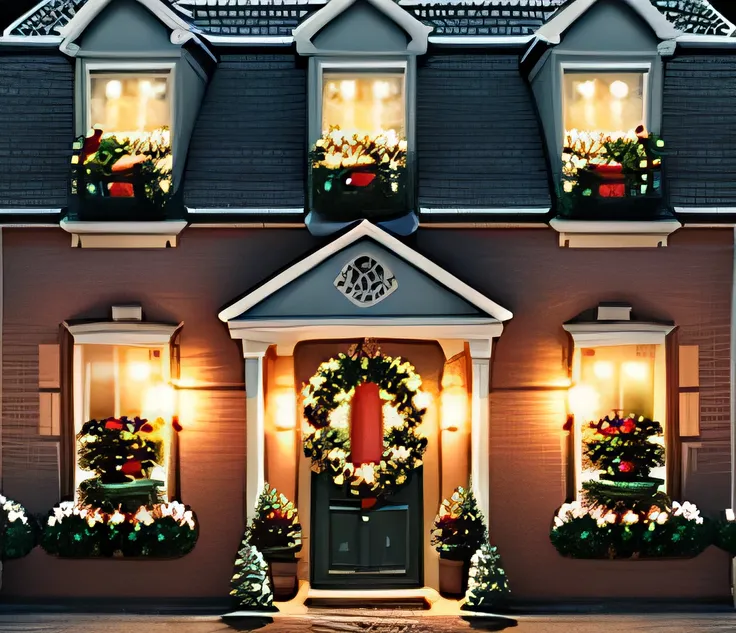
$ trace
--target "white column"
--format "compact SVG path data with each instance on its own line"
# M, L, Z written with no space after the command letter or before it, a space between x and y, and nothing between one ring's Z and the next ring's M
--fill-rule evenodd
M265 414L264 391L264 358L268 345L264 343L254 342L243 340L243 347L245 362L246 410L246 472L245 501L246 519L249 524L255 514L256 503L265 483Z
M492 339L485 340L470 340L469 345L472 362L472 393L471 416L471 467L472 487L480 509L486 521L489 522L490 464L489 430L490 422L490 408L489 397L490 375L490 361L492 349Z
M731 508L736 510L736 228L734 231L734 261L732 277L731 318L730 357L730 406L731 428ZM731 580L734 605L736 607L736 558L733 558Z

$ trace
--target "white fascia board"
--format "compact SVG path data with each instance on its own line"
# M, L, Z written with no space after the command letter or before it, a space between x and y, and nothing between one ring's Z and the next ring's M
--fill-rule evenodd
M674 329L675 325L640 322L595 322L568 324L563 325L563 329L571 334L576 347L605 347L625 345L656 345L665 344L666 336Z
M574 2L555 14L550 20L537 30L536 38L554 45L559 44L564 33L599 0L575 0ZM660 40L669 40L677 38L683 33L675 28L649 0L621 0L630 6L652 29Z
M17 215L54 214L62 213L60 208L55 209L43 208L2 208L0 211L0 216L10 214Z
M59 48L63 53L73 56L76 52L74 42L86 29L93 20L110 4L111 0L88 0L69 22L59 30L60 35L63 40ZM191 31L192 27L160 0L135 0L147 9L172 31Z
M331 22L352 6L357 0L330 0L325 6L310 16L293 30L292 34L297 46L297 52L302 55L317 54L321 52L312 43L312 39ZM426 53L428 36L434 28L424 24L406 11L393 0L367 0L374 8L387 17L406 32L409 37L407 52L419 55Z
M549 213L550 207L544 208L437 208L433 207L431 208L420 208L420 214L436 215L447 214L480 215L513 215L517 214L534 215L543 215Z
M292 215L304 213L304 208L195 208L187 207L187 212L191 214L211 214L250 215Z
M686 214L707 214L711 215L728 214L736 214L736 207L674 207L675 212Z
M525 45L535 39L535 35L519 36L430 36L428 38L430 43L444 45L479 46L492 46L496 45L500 46L507 45Z
M326 246L293 265L246 296L220 312L219 317L223 322L228 322L238 317L282 288L286 286L317 266L324 261L362 238L369 238L388 249L392 253L408 262L479 309L501 322L509 320L513 317L512 313L491 300L427 258L412 249L393 236L365 219L349 232L339 237Z
M168 345L176 331L183 326L183 322L177 325L141 322L106 321L102 322L87 323L72 325L63 323L73 337L75 344L125 345L135 346Z
M214 45L223 46L280 46L291 45L293 42L293 37L289 36L231 36L215 35L204 33L201 35L206 41Z
M7 34L0 37L0 45L9 45L16 46L20 45L25 46L51 47L60 45L63 40L57 36L30 36L8 35Z
M550 226L559 232L587 234L661 234L665 233L669 235L682 227L681 223L676 220L648 221L591 221L569 220L556 218L549 221Z
M179 235L186 227L188 223L182 220L156 221L151 222L147 221L109 222L100 222L78 221L63 219L60 223L60 228L69 233L81 235L109 235L113 234L128 235Z

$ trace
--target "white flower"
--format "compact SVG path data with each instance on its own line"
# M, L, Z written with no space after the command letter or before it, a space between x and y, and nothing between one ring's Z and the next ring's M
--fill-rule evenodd
M700 516L700 512L694 504L686 501L681 504L677 502L672 503L673 516L681 516L689 521L694 521L698 524L702 524L703 520Z
M633 524L638 523L639 519L639 515L630 510L623 516L623 522L627 524Z
M54 527L56 523L56 521L55 517L49 517L48 521L47 523L49 527Z
M119 512L119 510L115 510L115 511L111 517L110 516L109 522L111 525L115 525L123 523L125 520L125 515Z
M660 512L656 520L659 525L665 524L669 517L667 513L665 512Z
M727 521L731 522L736 521L736 514L735 514L733 509L727 509L725 512Z

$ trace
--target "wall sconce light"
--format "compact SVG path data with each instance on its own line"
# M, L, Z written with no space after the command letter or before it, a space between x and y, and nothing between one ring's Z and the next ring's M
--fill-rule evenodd
M455 432L459 430L463 427L468 416L468 393L464 386L457 384L453 384L443 388L441 395L441 429L444 431L450 431Z
M283 387L277 389L273 399L274 409L274 425L277 431L292 431L296 429L297 422L296 407L296 398L294 388Z
M159 384L149 388L145 393L142 410L142 416L151 419L162 418L165 420L172 420L176 412L176 394L175 390L171 385L163 384Z

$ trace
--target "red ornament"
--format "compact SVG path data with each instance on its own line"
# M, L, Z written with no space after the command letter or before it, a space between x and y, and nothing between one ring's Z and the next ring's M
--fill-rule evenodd
M636 427L636 423L631 418L627 418L621 425L620 429L622 433L630 433L634 431Z
M109 185L109 192L111 197L123 197L125 198L134 197L134 189L131 183L120 182L116 182Z
M626 461L623 461L619 463L619 471L625 473L629 473L634 471L635 467L634 463Z
M149 423L145 423L147 424L142 425L140 429L140 432L146 433L150 433L154 431L154 430L153 426Z
M172 422L172 426L175 431L178 432L182 431L183 428L179 422L178 416L174 416Z
M350 436L351 446L351 460L353 465L357 466L370 463L379 463L383 454L383 419L382 404L378 384L367 382L357 386L351 404Z
M374 498L362 498L361 501L361 509L363 510L367 510L371 508L376 505L378 499Z
M357 187L366 187L370 185L376 178L376 174L369 172L352 172L346 181L346 185Z
M113 418L112 418L105 422L105 429L110 430L123 430L123 424L119 421Z
M142 465L140 461L132 460L125 463L121 468L121 472L126 475L131 475L136 477L142 474Z

